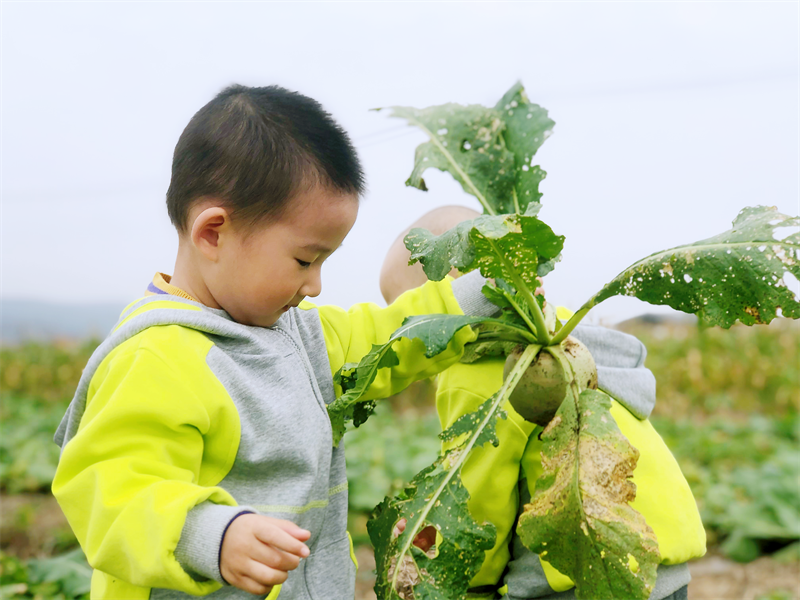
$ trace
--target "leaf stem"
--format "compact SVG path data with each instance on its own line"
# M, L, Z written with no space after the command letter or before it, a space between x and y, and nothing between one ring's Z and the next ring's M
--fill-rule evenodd
M481 433L496 412L508 399L525 372L542 348L542 345L532 344L527 346L497 393L494 401L486 416L476 429L454 463L449 466L448 473L429 500L411 528L406 530L406 540L397 556L394 573L390 588L396 596L397 584L397 579L400 573L404 558L409 551L414 539L421 529L428 515L452 478L460 469Z
M541 308L527 285L517 272L514 266L497 246L492 239L485 236L484 237L495 253L505 265L511 276L512 281L518 292L522 294L525 301L529 304L532 313L538 340L541 343L546 346L551 345L551 338L549 334Z
M568 374L570 378L570 389L573 395L577 411L577 401L581 391L577 383L572 365L567 358L562 348L557 345L546 347L546 351L558 362L559 362L564 372Z
M585 316L586 316L593 306L585 305L575 313L573 315L563 327L556 333L551 342L553 345L562 343L561 342L569 335Z
M531 330L532 332L537 333L537 326L533 323L525 312L518 304L510 294L505 290L501 290L503 294L507 301L511 304L514 309L525 322Z
M515 285L520 292L531 307L539 341L546 345L551 345L552 341L548 331L543 313L533 294L523 280L515 272L513 279Z

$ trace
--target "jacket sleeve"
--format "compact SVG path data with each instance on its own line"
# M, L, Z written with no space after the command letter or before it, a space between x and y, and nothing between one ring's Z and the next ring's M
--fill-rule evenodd
M206 520L205 542L215 556L228 521L241 511L231 494L216 485L230 467L238 445L238 420L221 404L215 406L199 396L197 385L178 375L175 369L154 349L126 343L110 354L92 378L85 409L77 434L64 445L52 488L91 565L98 570L138 586L175 589L199 596L220 588L220 582L187 572L174 555L188 514L195 506L212 507L215 519ZM206 443L203 436L218 432L219 427L228 427L230 439ZM228 458L209 464L209 451ZM203 461L212 468L201 475L200 466Z
M449 277L440 282L429 282L420 287L406 292L385 309L369 303L358 304L346 310L331 306L318 307L330 365L333 374L346 363L356 363L371 350L373 344L384 344L409 315L442 314L490 316L498 310L479 292L485 281L476 271L454 281ZM425 357L423 344L418 340L400 339L393 347L400 360L397 366L380 370L363 399L385 398L399 392L414 381L435 375L460 359L465 344L475 339L475 333L468 327L464 327L456 334L446 350L430 359Z

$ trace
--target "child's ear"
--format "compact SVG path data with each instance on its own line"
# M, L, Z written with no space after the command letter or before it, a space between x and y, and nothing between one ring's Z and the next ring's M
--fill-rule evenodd
M230 232L231 226L229 213L223 207L215 206L206 209L199 213L193 223L191 231L191 242L205 257L213 262L218 261L221 244L221 237Z

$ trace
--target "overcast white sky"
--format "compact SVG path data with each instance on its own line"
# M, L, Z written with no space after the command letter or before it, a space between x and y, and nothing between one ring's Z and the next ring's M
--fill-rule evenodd
M127 302L140 294L156 270L171 272L177 243L164 207L172 150L189 117L227 84L283 85L319 100L352 135L365 166L369 185L355 229L324 268L322 302L346 305L359 301L382 302L376 281L384 254L398 232L432 207L453 203L478 206L447 174L427 172L428 194L403 186L423 135L369 108L396 105L427 106L448 102L492 104L519 78L533 100L548 109L556 124L554 134L536 156L547 173L541 217L566 238L563 261L545 281L549 299L574 309L626 266L652 252L722 233L745 205L766 204L792 216L799 213L800 128L798 2L497 3L189 3L2 3L2 298L47 299L72 303ZM593 311L594 318L614 321L653 309L633 299L612 299Z

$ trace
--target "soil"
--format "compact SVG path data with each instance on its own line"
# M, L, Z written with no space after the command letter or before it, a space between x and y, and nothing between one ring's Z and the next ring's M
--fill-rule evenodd
M753 562L744 564L735 562L718 555L710 555L690 564L692 579L689 588L689 600L752 600L772 594L775 600L800 599L800 561L783 562L770 557L762 557ZM776 592L785 592L777 596Z
M67 521L55 498L49 494L22 494L18 495L0 495L0 548L4 552L22 559L47 557L78 545L77 541L72 533Z

